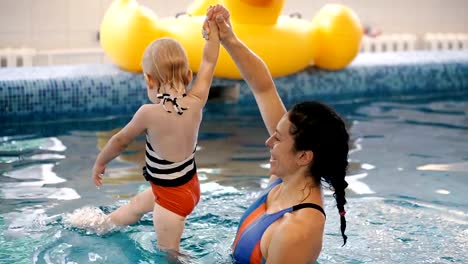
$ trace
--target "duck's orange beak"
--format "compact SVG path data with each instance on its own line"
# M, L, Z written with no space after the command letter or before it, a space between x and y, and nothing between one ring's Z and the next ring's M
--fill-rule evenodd
M264 25L277 23L277 20L281 13L285 0L223 0L224 5L231 13L232 22L236 24L264 24Z

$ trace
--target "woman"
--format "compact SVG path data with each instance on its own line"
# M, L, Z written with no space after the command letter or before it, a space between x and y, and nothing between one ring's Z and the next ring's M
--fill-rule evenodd
M338 210L341 220L341 231L345 244L347 238L344 233L346 226L344 205L346 201L345 196L348 147L349 136L342 119L329 107L317 102L308 102L297 104L288 113L278 94L270 73L263 61L239 40L230 26L229 13L223 6L219 5L208 10L207 15L208 20L216 20L221 43L233 59L245 80L251 88L270 136L266 142L271 154L270 163L270 184L263 194L248 208L241 220L233 246L233 258L236 263L314 263L321 251L325 218L321 182L325 181L333 188Z

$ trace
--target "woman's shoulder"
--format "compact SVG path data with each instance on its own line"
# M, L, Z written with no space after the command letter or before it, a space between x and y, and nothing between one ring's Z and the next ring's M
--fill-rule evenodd
M322 212L314 208L310 207L307 207L284 215L280 225L278 227L278 231L285 231L289 232L292 230L299 230L303 233L309 232L310 234L317 232L317 231L322 232L325 224L325 217Z
M311 207L304 207L302 208L291 212L284 215L282 219L277 228L277 232L284 234L285 238L289 240L298 240L302 241L304 240L315 239L322 236L325 224L325 217L323 213L315 208Z
M275 231L270 243L277 245L281 245L282 250L285 252L295 252L298 258L304 257L306 259L316 259L322 248L323 233L325 225L325 219L323 215L320 211L311 209L303 209L285 214Z
M323 214L317 210L307 209L303 209L295 212L285 214L275 230L269 245L268 256L277 259L295 259L297 263L316 259L320 253L322 247L323 235L325 220Z

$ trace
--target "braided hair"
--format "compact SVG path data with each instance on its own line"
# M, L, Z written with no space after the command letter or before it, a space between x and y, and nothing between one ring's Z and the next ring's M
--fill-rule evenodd
M340 217L340 227L345 246L348 237L345 235L346 223L344 206L347 202L345 196L345 190L348 185L345 179L348 163L348 157L349 145L348 147L349 136L343 120L331 107L319 102L304 102L295 105L289 112L289 120L292 124L290 133L294 139L294 147L296 151L312 150L313 154L313 160L309 169L310 175L313 179L315 183L320 185L321 181L325 181L331 188L334 192L334 196Z

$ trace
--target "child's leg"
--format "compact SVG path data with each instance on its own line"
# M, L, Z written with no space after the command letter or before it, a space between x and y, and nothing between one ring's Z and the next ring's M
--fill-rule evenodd
M124 226L132 224L140 220L143 214L147 213L153 210L155 198L151 188L150 188L138 194L127 204L119 208L110 214L109 217L113 223L117 225Z
M162 249L179 251L180 240L184 229L185 219L193 210L197 204L200 198L200 186L198 176L194 174L194 177L188 182L182 185L175 187L165 187L157 185L151 183L153 192L157 198L154 205L153 222L157 237L157 246Z
M156 203L154 203L153 217L153 221L156 234L157 238L157 244L158 248L166 250L174 250L179 251L180 241L184 229L185 219L186 218L179 215L168 210Z

